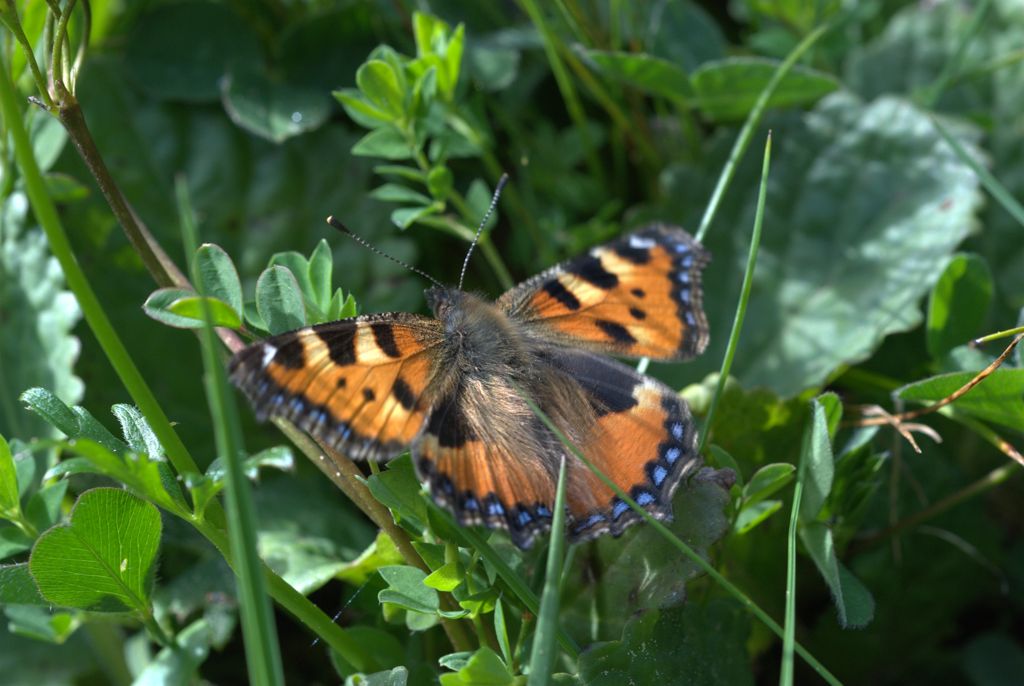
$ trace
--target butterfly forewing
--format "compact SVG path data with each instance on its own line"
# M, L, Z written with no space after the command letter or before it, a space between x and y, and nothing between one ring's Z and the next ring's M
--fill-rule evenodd
M687 360L703 351L708 341L708 326L702 307L700 272L709 260L707 251L681 228L656 225L638 231L596 248L540 274L503 295L496 304L514 318L532 324L546 335L572 345L607 354L668 360Z
M433 349L442 342L439 321L410 314L394 313L337 321L275 336L243 349L231 362L231 379L247 395L261 417L282 417L296 424L319 439L357 459L384 459L403 452L422 426L429 404L425 396L433 369Z

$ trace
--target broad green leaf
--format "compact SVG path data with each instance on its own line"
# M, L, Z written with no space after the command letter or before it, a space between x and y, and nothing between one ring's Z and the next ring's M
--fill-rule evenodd
M183 2L159 6L142 15L128 37L126 66L129 74L140 88L155 98L196 102L213 102L220 95L219 84L232 64L244 65L259 64L262 60L259 38L249 29L247 24L227 6L204 2Z
M387 202L410 203L415 203L428 206L431 202L431 198L400 184L387 183L371 191L370 195L376 199Z
M54 604L98 611L130 610L144 613L148 607L161 531L160 514L154 506L123 490L100 488L82 493L71 512L69 524L48 530L37 540L29 562L30 570L43 596Z
M340 673L347 674L358 671L366 672L389 669L408 660L406 646L391 633L375 627L357 625L346 628L346 634L356 645L363 658L362 664L357 669L354 665L347 664L336 654L332 654L332 659L339 663ZM360 684L364 682L355 681Z
M785 141L786 153L772 164L772 187L780 190L768 193L765 225L752 294L732 373L748 388L763 386L786 398L823 383L835 369L867 358L888 334L914 329L922 320L921 301L940 275L951 254L970 231L981 200L976 174L941 140L925 114L904 100L886 97L867 104L842 91L823 99L810 114L780 116L769 121L775 140ZM711 331L730 330L748 247L726 228L752 224L761 160L745 159L705 241L715 260L704 276L704 291L717 296L705 301ZM672 202L659 208L659 216L695 217L711 191L704 164L701 169L676 169L662 177L669 183L662 191ZM726 335L718 335L701 358L687 366L687 378L716 368L724 352ZM723 161L732 142L732 135L722 138L715 159ZM972 133L961 133L969 150ZM722 443L734 455L745 454Z
M985 420L997 423L1019 432L1024 428L1024 369L1001 368L992 373L968 392L953 403L953 407ZM976 372L958 372L933 377L906 385L895 392L896 396L904 400L931 403L947 397L974 378Z
M261 557L269 567L302 593L307 594L321 587L332 579L373 540L375 532L363 517L339 498L336 489L323 479L303 479L298 475L281 476L271 473L263 473L263 487L252 491L259 521L257 548Z
M38 530L42 531L61 521L63 500L66 494L68 485L67 481L63 481L43 486L29 499L25 508L25 515Z
M398 227L402 229L406 229L420 219L424 217L434 215L443 210L443 207L436 202L426 206L410 207L396 209L391 214L391 221Z
M498 654L488 647L483 647L475 652L457 672L440 675L441 686L512 686L516 683L515 678Z
M187 684L199 681L198 670L208 656L212 648L222 648L226 641L225 634L230 635L235 623L233 615L208 615L194 621L179 631L174 638L175 645L164 647L137 677L133 683L136 686L161 686L167 684ZM225 623L224 617L229 617Z
M332 251L326 240L321 239L309 258L308 271L311 292L319 309L325 313L329 311L332 297L332 282L333 260Z
M428 587L441 591L452 591L464 582L466 577L465 572L458 563L453 562L446 564L427 575L423 582Z
M994 628L972 639L962 652L961 665L970 683L979 686L1013 686L1017 675L1024 673L1024 651L1021 647L1017 638Z
M841 9L841 0L826 0L818 2L809 3L804 0L746 0L746 4L755 12L777 20L801 35L805 34L828 19Z
M389 127L379 128L365 135L352 147L351 152L354 156L377 157L390 160L405 160L414 158L414 149L409 142L395 128Z
M143 310L147 316L168 326L187 329L201 327L203 323L192 317L176 314L169 309L171 305L180 300L195 297L195 292L187 289L179 288L162 288L152 292L143 305Z
M356 586L361 585L382 566L397 565L403 563L403 558L391 538L385 532L380 531L372 543L356 558L345 564L341 570L337 573L336 578Z
M399 79L391 65L385 61L377 60L370 60L361 66L356 73L356 82L361 92L372 104L397 119L404 115L404 95L399 85Z
M735 532L739 534L746 534L764 521L780 509L783 504L781 500L760 500L749 505L744 505L737 517L733 527Z
M3 372L0 376L0 407L5 408L0 421L0 430L10 437L43 438L55 436L52 428L35 416L18 410L18 397L25 389L38 386L46 387L69 403L79 402L83 395L83 383L72 371L79 354L80 342L70 333L80 318L80 310L74 296L65 289L63 275L56 260L50 254L46 238L39 229L27 226L27 200L21 191L12 191L0 207L0 308L2 323L0 327L0 358L3 362Z
M285 267L276 265L270 267L262 273L257 283L256 294L257 309L271 334L278 334L300 328L305 325L305 310L301 291L295 276Z
M693 100L694 94L688 75L684 70L672 62L645 53L618 52L597 50L588 50L585 54L598 68L603 75L643 90L653 95L664 97L678 104L686 104Z
M800 460L801 479L804 486L803 497L800 504L800 519L807 523L816 518L831 491L835 469L830 437L827 404L817 398L812 401L812 412L809 424L805 429L802 453Z
M0 605L33 605L49 607L49 603L42 598L30 573L28 562L9 565L0 565Z
M367 481L367 486L376 499L389 508L399 523L406 521L416 530L422 531L427 521L427 508L423 500L420 483L413 472L411 461L405 457L400 457L388 464L388 469L370 476Z
M779 66L777 62L755 58L737 57L701 65L692 75L691 82L697 104L706 116L717 121L740 121L747 116L761 93ZM797 65L784 77L768 103L769 107L791 107L811 104L838 88L840 84L833 76Z
M12 453L9 445L4 437L0 434L0 516L7 517L16 516L20 511L20 496L17 475L17 471Z
M928 351L932 358L938 360L955 347L965 344L982 333L994 289L991 273L985 260L978 255L959 253L948 264L930 294L927 317L927 340Z
M794 465L787 463L773 463L760 468L743 488L744 507L752 505L766 498L785 486L792 480L796 469Z
M390 670L378 672L370 674L358 674L347 676L343 686L406 686L409 674L407 668L399 666Z
M835 604L840 625L846 628L859 628L867 625L872 620L874 613L874 600L870 593L858 579L837 560L832 532L828 526L821 522L805 522L799 529L800 539L829 587Z
M221 97L225 109L232 121L247 131L275 143L281 143L290 138L319 127L325 123L330 114L330 102L322 91L299 85L295 85L272 78L264 72L250 65L234 67L222 83Z
M389 587L377 593L379 602L388 602L410 611L426 614L435 614L439 609L439 600L436 590L425 585L424 581L427 575L420 569L406 565L380 567L378 571Z
M128 452L128 446L112 434L86 410L79 406L69 407L52 392L41 388L31 388L21 395L21 399L30 409L41 416L70 439L87 439L97 442L110 451L117 453Z
M596 542L597 553L603 572L600 587L571 584L562 589L562 615L574 613L584 617L595 611L602 617L600 635L601 639L613 638L619 635L625 622L637 611L668 606L682 601L686 596L686 583L702 572L693 562L685 558L651 526L639 525L625 532L621 538L601 537ZM665 525L699 554L707 554L710 547L729 531L730 523L724 510L730 499L728 491L719 480L723 473L708 470L681 484L673 498L674 521ZM569 578L582 578L589 563L577 555Z
M588 686L618 686L625 684L640 686L663 686L680 682L679 676L684 674L686 683L701 685L725 684L744 686L754 684L746 644L750 631L750 616L733 600L713 599L698 603L694 602L660 612L652 610L630 616L619 639L592 645L580 656L579 679Z
M81 438L75 440L72 445L73 450L91 462L99 471L136 490L166 509L183 511L186 507L179 488L166 463L157 459L150 459L147 455L131 453L125 450L123 454L116 454L101 444L89 439ZM79 468L73 471L87 471Z
M451 170L445 166L435 166L429 172L426 179L426 183L430 193L433 198L443 201L448 198L452 191L454 180Z
M227 303L240 317L243 310L243 298L242 289L238 274L234 264L228 255L220 246L207 243L199 247L196 253L195 259L203 285L203 294Z
M709 448L711 460L710 461L711 465L724 469L729 469L734 473L736 480L736 485L742 488L744 484L742 472L736 460L725 449L713 443Z
M241 326L240 314L227 303L214 297L201 297L193 295L177 299L168 305L167 310L171 314L188 319L195 322L193 328L202 327L206 313L203 308L208 308L211 324L216 327L236 329Z
M415 12L413 16L413 25L418 61L436 67L438 87L443 98L447 101L453 100L460 73L462 57L464 49L465 29L461 23L452 31L445 22L438 18L422 12Z
M30 549L34 542L32 538L13 525L8 525L0 527L0 560L12 557Z
M335 321L341 319L355 317L358 313L356 302L352 295L344 296L340 288L338 289L332 298L327 312L326 321Z
M378 107L370 102L362 93L354 89L343 89L331 93L343 107L350 118L358 124L366 128L375 129L385 125L394 123L398 119L385 110Z
M3 610L9 621L9 628L12 633L56 645L62 644L67 640L83 621L80 615L66 612L54 612L50 607L31 605L16 605L7 607Z
M112 407L112 411L119 422L128 447L135 453L144 454L154 459L161 459L165 456L162 446L143 415L135 406L123 404L117 404Z

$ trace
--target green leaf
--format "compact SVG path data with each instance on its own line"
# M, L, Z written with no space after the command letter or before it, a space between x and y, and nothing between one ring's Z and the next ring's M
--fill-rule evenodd
M796 468L793 464L786 463L773 463L760 468L743 488L744 507L747 507L764 499L787 485L793 478Z
M778 62L755 58L737 57L703 64L693 73L691 81L698 105L706 116L717 121L740 121L748 115L757 99L779 66ZM768 103L768 107L789 107L810 105L838 88L840 84L833 76L805 67L795 66L782 80Z
M142 15L132 31L128 32L127 58L125 62L129 74L139 87L154 98L200 102L213 102L220 96L219 84L232 64L248 65L261 63L263 58L257 36L240 17L227 6L204 2L182 2L157 7Z
M1019 432L1024 426L1024 369L1013 369L1001 368L991 374L969 392L955 401L951 406L984 420L994 422ZM895 392L895 396L908 401L932 403L948 396L974 378L976 372L958 372L935 376L903 386Z
M930 294L927 316L926 339L929 353L933 359L940 360L952 349L966 343L981 334L992 298L994 286L991 273L985 260L975 254L957 253L948 264Z
M257 281L256 296L257 309L271 334L277 334L300 328L306 324L302 293L296 278L290 270L278 265L270 267L263 272Z
M327 312L326 321L335 321L341 319L355 317L358 313L357 306L355 300L351 294L344 298L341 289L338 289L332 298Z
M181 288L162 288L152 292L143 305L143 311L149 317L166 325L178 328L188 329L201 327L202 323L191 317L181 316L170 311L170 305L184 298L192 298L196 295L194 291Z
M124 404L117 404L112 407L112 411L120 423L122 431L129 448L136 453L144 454L154 459L163 459L165 454L159 441L142 414L136 407Z
M49 530L40 537L33 548L29 563L30 569L42 595L49 601L61 606L103 611L129 610L142 613L147 611L161 532L160 514L155 507L123 490L100 488L82 493L71 512L69 523Z
M385 202L414 203L428 206L431 202L431 198L400 184L387 183L375 189L370 193L371 197Z
M384 128L379 128L365 135L352 147L351 152L354 156L375 157L391 160L403 160L415 158L414 151L409 142L395 129L391 126Z
M733 601L714 599L698 603L692 602L660 612L650 611L635 614L629 618L618 639L591 645L580 658L579 679L588 686L618 686L625 684L640 686L661 686L678 683L680 675L685 675L685 683L698 685L729 684L735 686L751 686L754 682L746 646L750 631L748 614ZM716 656L712 661L706 658L710 655Z
M204 295L226 302L240 317L243 311L243 298L242 289L238 274L234 264L228 255L220 246L207 243L198 248L195 258L195 263L201 277Z
M0 605L32 605L49 607L49 603L43 599L30 573L28 562L10 565L0 565Z
M441 686L512 686L516 683L513 675L498 654L487 646L476 651L456 673L441 674L440 679Z
M410 611L426 614L436 614L439 609L439 600L436 590L425 585L424 581L427 575L420 569L406 565L382 566L378 571L389 587L377 593L379 602L388 602Z
M453 32L442 19L420 12L415 12L413 16L413 27L418 61L437 67L438 88L443 98L449 102L453 100L461 69L461 63L464 47L464 26L460 24Z
M365 519L339 498L335 489L322 479L302 479L298 474L285 477L264 473L262 487L253 491L259 522L257 551L269 567L302 593L307 594L321 587L332 579L372 541L375 533Z
M799 530L801 540L829 587L835 604L840 625L846 628L859 628L867 625L872 620L874 613L874 600L867 588L848 570L837 561L831 529L823 522L805 522Z
M452 562L444 565L435 570L430 574L426 576L423 582L426 586L437 590L446 592L454 590L464 582L466 575L460 564Z
M308 273L310 284L310 290L317 307L323 312L329 312L332 296L332 283L333 257L331 249L326 240L321 239L309 258Z
M17 516L20 511L20 495L17 476L17 471L12 453L9 445L4 437L0 434L0 515L9 518Z
M330 114L330 102L320 90L280 81L251 66L236 66L222 82L222 99L225 110L233 122L252 133L275 143L281 143L288 139L319 127L325 123Z
M38 530L45 530L61 520L63 499L66 493L68 484L66 481L45 485L31 497L26 504L25 511L26 516Z
M411 460L406 457L400 457L389 463L387 469L370 476L367 480L367 486L376 499L390 509L398 522L407 521L414 529L421 531L425 528L427 520L427 507L421 495L421 484L413 472Z
M193 295L177 299L167 306L167 312L194 322L191 328L202 328L204 318L204 301L209 311L212 326L234 329L240 328L242 323L239 313L227 303L214 297L201 297Z
M786 398L821 384L839 367L866 359L889 333L914 329L923 319L921 303L959 243L968 235L981 201L977 176L941 139L924 113L902 99L886 98L865 105L844 91L825 98L810 114L780 116L770 121L776 141L785 141L786 153L772 163L772 187L783 190L768 193L765 225L752 294L732 372L747 388L763 386ZM744 161L705 241L718 266L704 273L704 291L717 297L705 301L711 331L729 331L742 280L736 277L746 260L746 245L738 245L726 226L748 225L757 200L760 159ZM671 203L659 208L659 216L697 217L691 205L704 206L714 180L706 180L706 163L699 169L674 171L664 177L669 183L662 191ZM713 337L707 352L685 370L688 377L716 369L724 353L724 336ZM725 159L732 140L727 136L720 141L715 159ZM734 455L746 454L722 443Z
M783 504L781 500L762 500L749 505L744 505L742 509L739 513L734 524L734 531L739 534L746 534L757 526L762 523L781 508Z
M9 628L12 633L52 644L60 645L66 641L82 622L82 618L76 614L64 612L53 612L50 608L31 605L5 607L5 613L9 621Z
M123 458L98 442L80 437L73 442L72 448L88 460L102 473L135 489L161 506L172 511L182 511L186 509L180 491L165 462L142 455L128 453ZM67 473L86 471L81 467Z
M357 674L348 676L345 681L343 686L406 686L409 674L407 668L399 666L387 671L382 671L371 674Z
M234 616L223 612L219 614L210 613L193 622L179 631L174 638L175 645L164 647L139 674L133 683L141 686L163 684L189 684L199 681L198 670L208 656L212 648L222 648L235 625Z
M684 105L693 100L694 92L687 73L673 62L651 55L640 53L588 50L585 54L605 76L638 88L653 95L663 97L677 104Z
M385 125L395 123L396 118L386 111L374 105L361 93L354 89L342 89L331 93L343 107L350 118L358 124L366 128L375 129Z
M399 85L399 78L395 71L389 63L381 60L370 60L362 65L356 73L356 82L361 92L373 105L389 114L393 119L400 119L404 114L404 95Z
M962 668L971 684L978 686L1012 686L1018 675L1024 673L1024 651L1014 636L996 630L986 632L975 638L962 650Z
M403 558L391 538L381 530L372 543L356 558L345 564L336 574L336 578L356 586L360 586L382 566L396 565L403 563Z
M803 497L800 504L800 519L807 522L816 518L831 491L834 473L834 464L826 405L817 397L812 402L812 411L810 423L805 429L802 453L800 460L801 478L804 485Z
M391 213L391 222L401 229L406 229L420 219L424 217L434 215L442 211L443 207L438 205L438 203L433 203L427 206L399 208L395 210Z

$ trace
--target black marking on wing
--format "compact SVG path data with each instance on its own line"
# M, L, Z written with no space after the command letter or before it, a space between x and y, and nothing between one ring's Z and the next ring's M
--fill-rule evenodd
M379 323L374 323L370 325L377 346L387 355L392 358L397 358L401 356L401 352L397 346L394 338L392 326L386 323L381 322Z
M553 278L543 286L543 290L556 300L562 304L568 309L574 311L580 309L581 304L577 297L562 284L557 278Z
M598 319L595 323L604 333L617 343L628 345L632 345L637 342L636 338L623 326L610 320Z

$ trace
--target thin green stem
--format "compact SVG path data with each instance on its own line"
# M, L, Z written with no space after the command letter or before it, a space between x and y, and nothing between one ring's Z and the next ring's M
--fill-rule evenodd
M1024 326L1021 326L996 332L976 339L971 342L971 345L976 347L988 342L1018 335L1024 332Z
M769 82L760 94L736 140L716 184L695 236L697 240L702 242L708 230L737 169L739 161L747 149L755 129L759 123L770 99L781 81L796 63L830 28L830 24L825 24L808 34L793 50L775 72Z
M48 109L52 109L54 104L48 89L46 79L35 59L34 49L23 30L14 2L4 2L4 7L0 12L0 21L6 26L23 50L28 65L30 69L43 102ZM7 69L6 62L3 68ZM9 72L6 78L10 79Z
M271 686L284 683L283 669L271 605L264 586L265 581L257 551L257 522L249 484L242 463L242 440L237 408L228 387L225 370L217 353L217 342L209 306L205 299L201 299L204 324L199 336L205 372L205 383L217 450L225 465L225 492L227 507L229 539L233 557L249 681L260 686ZM200 296L205 295L201 275L194 258L198 245L195 220L185 180L179 177L175 188L185 250L191 261L192 277Z
M169 459L179 473L200 471L137 368L105 312L74 255L33 155L33 151L18 106L18 97L10 79L7 64L0 64L0 107L7 130L14 141L15 154L32 208L47 238L51 251L60 264L69 287L78 301L86 321L121 381L147 420L166 451Z
M738 343L749 300L761 237L767 188L767 182L770 166L771 134L769 131L765 146L757 206L744 276L733 324L714 393L706 417L705 428L700 437L698 452L702 452L712 428L715 414L729 374Z
M783 642L779 686L792 686L794 666L795 624L796 572L796 537L803 484L802 476L798 475L794 490L792 507L787 540L787 569Z

